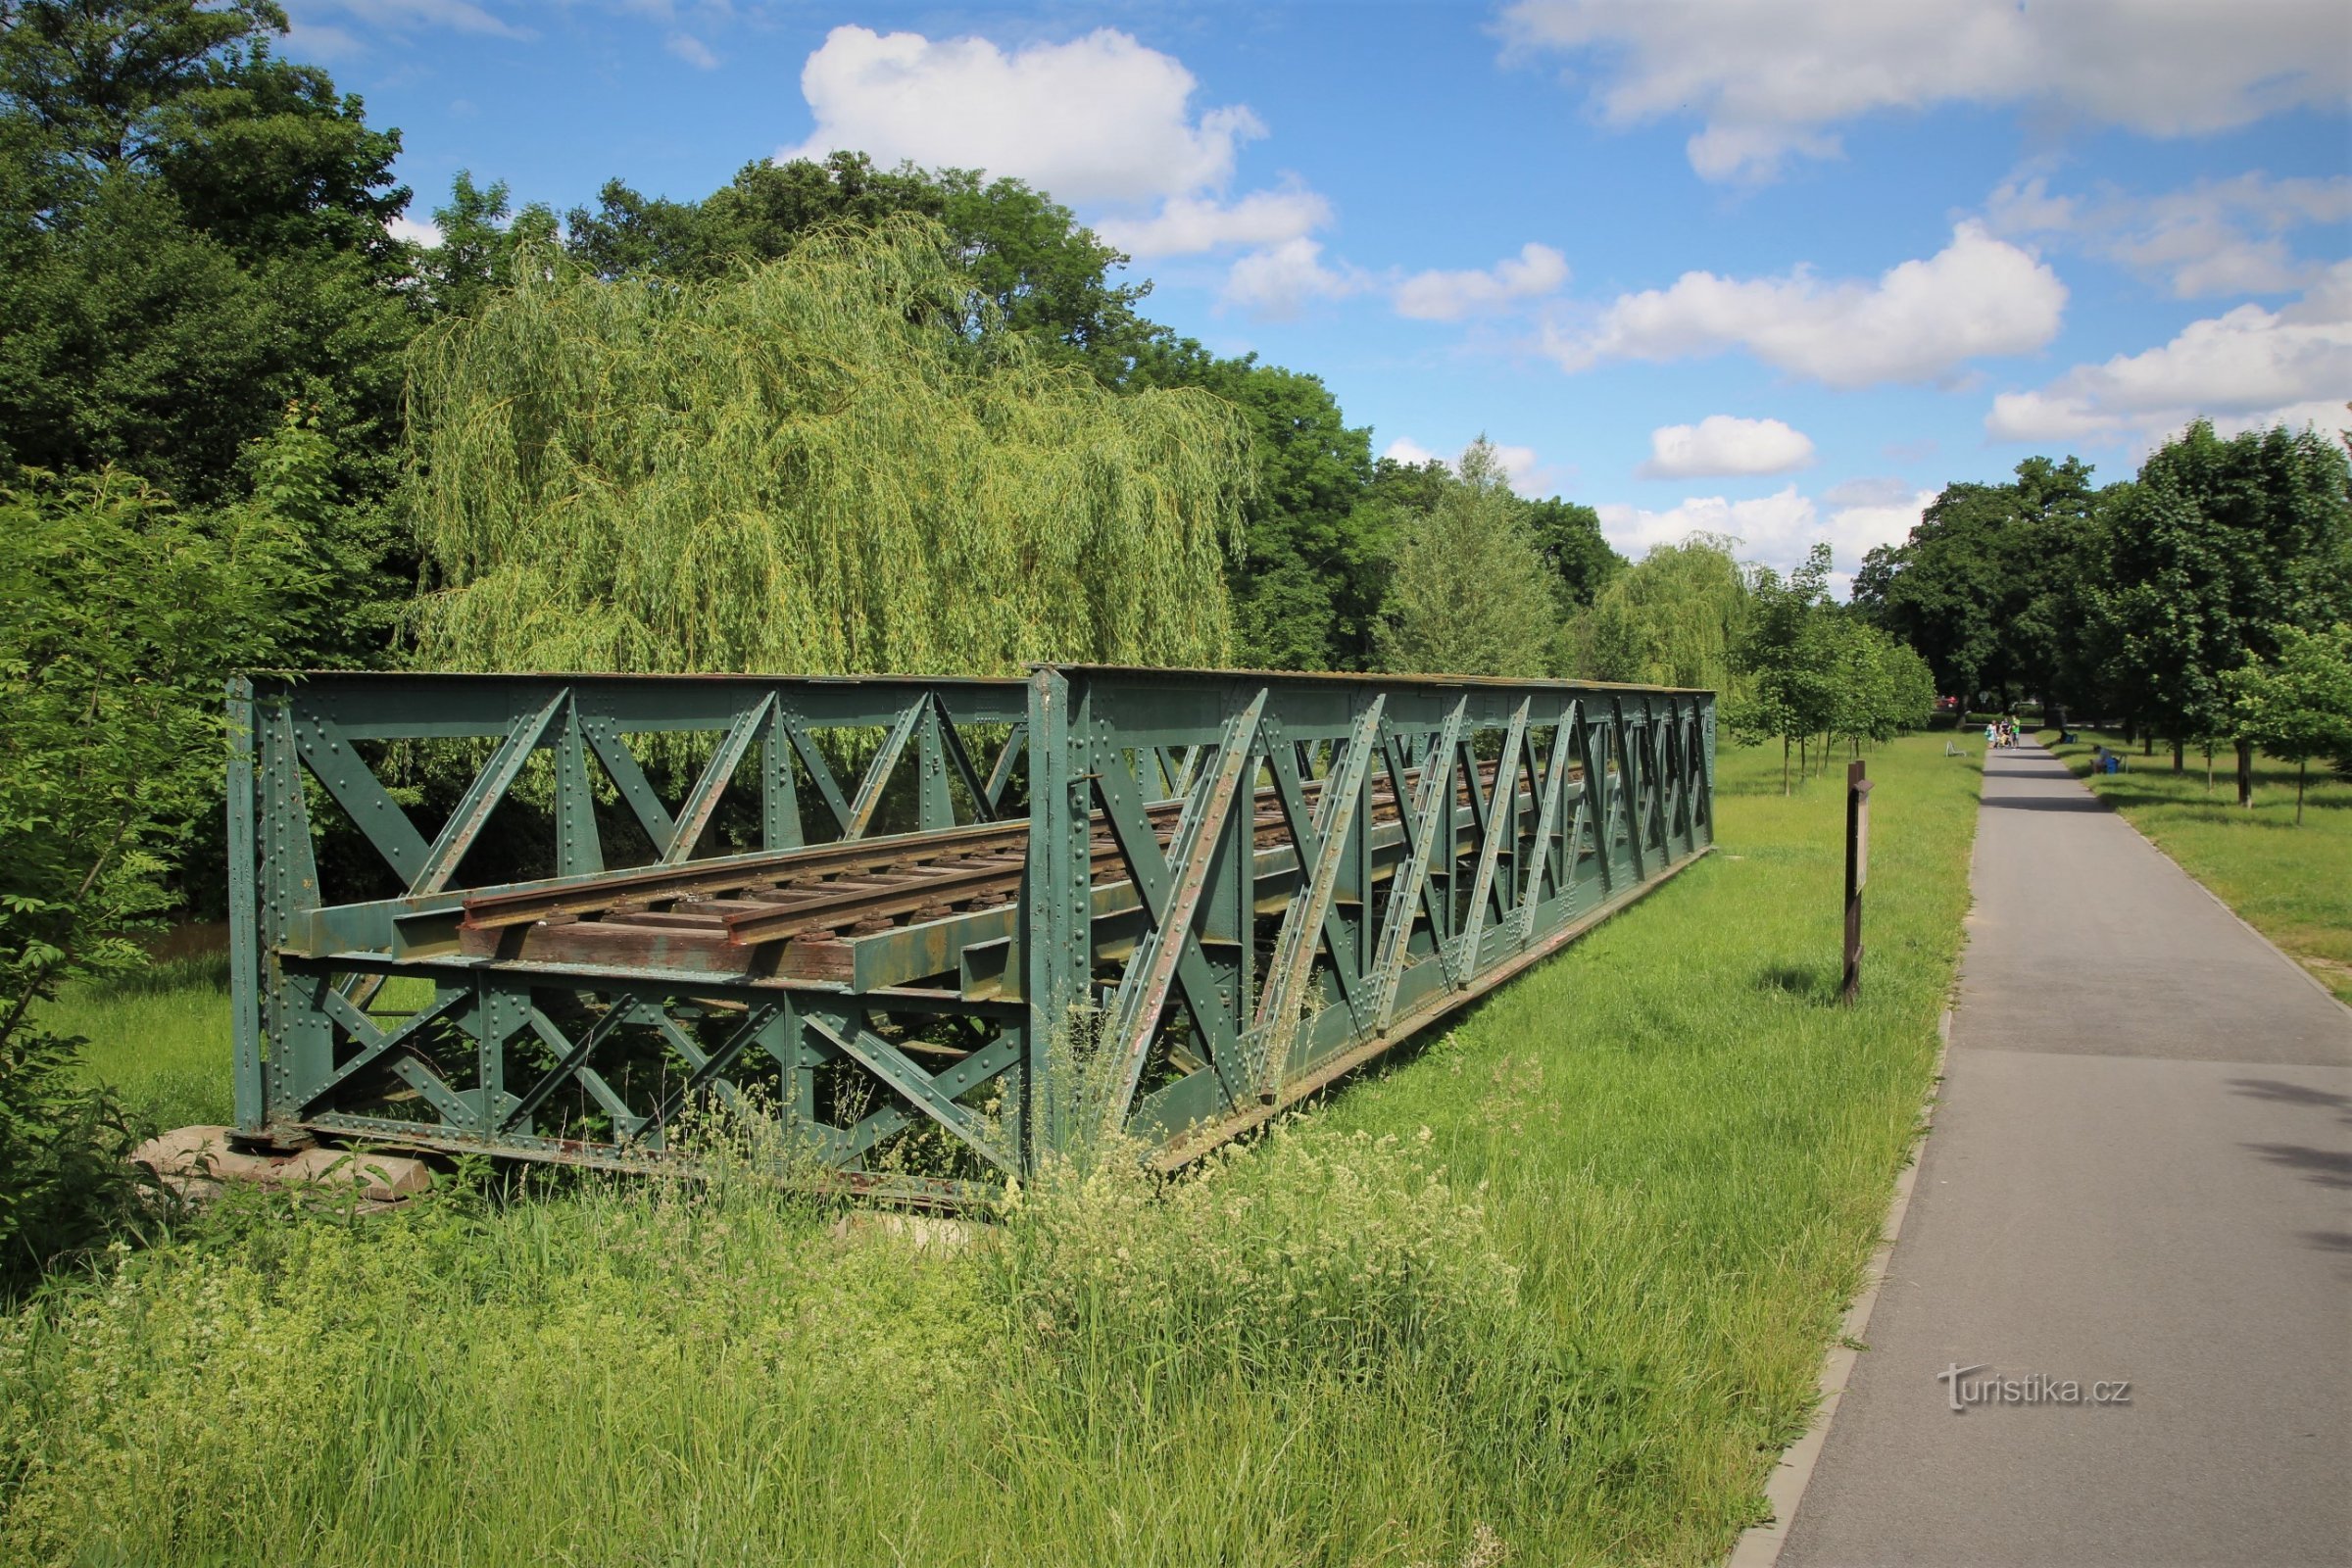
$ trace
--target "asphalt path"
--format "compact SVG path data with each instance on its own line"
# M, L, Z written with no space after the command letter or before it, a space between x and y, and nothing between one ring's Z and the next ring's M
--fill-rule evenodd
M1941 1094L1907 1215L1859 1357L1780 1556L1785 1565L2352 1564L2352 1015L2034 746L1988 759L1972 876L1975 899Z

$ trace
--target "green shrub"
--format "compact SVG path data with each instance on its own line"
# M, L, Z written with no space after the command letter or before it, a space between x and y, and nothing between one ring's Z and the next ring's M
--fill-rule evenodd
M140 1188L125 1158L143 1135L110 1092L79 1083L73 1065L79 1041L29 1027L0 1037L0 1298L12 1293L57 1261L84 1252L133 1210Z

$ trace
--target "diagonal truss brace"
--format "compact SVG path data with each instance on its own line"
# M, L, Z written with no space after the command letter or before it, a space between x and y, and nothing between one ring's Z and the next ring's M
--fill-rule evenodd
M1262 1102L1277 1097L1300 1019L1300 1013L1319 940L1328 943L1344 993L1352 1004L1355 980L1342 955L1346 946L1345 934L1332 918L1332 902L1349 847L1348 834L1360 806L1372 757L1377 749L1386 697L1377 695L1353 727L1345 753L1326 780L1312 819L1303 809L1303 789L1288 755L1271 751L1279 796L1297 843L1300 862L1312 868L1284 914L1274 962L1252 1025L1260 1043L1256 1088Z
M1393 880L1373 979L1372 1019L1374 1028L1384 1034L1394 1021L1396 1001L1416 914L1426 901L1433 851L1442 833L1450 842L1452 836L1453 763L1460 742L1466 710L1466 699L1453 705L1433 742L1409 814L1412 831L1408 856Z
M948 1085L955 1068L937 1078L915 1065L896 1047L856 1020L838 1025L812 1012L802 1019L808 1029L866 1068L918 1110L960 1139L991 1163L1010 1174L1018 1174L1018 1161L991 1137L978 1116L952 1097L960 1090ZM1017 1056L1012 1049L993 1052L1008 1067Z
M1458 941L1455 979L1456 988L1468 990L1479 970L1478 956L1497 861L1505 838L1511 835L1511 819L1515 801L1519 760L1527 734L1530 701L1524 698L1513 710L1496 767L1494 792L1487 809L1483 842L1464 929ZM1476 769L1471 769L1475 789Z
M1107 1044L1110 1055L1104 1106L1105 1125L1113 1131L1123 1122L1179 966L1188 950L1198 952L1193 927L1233 803L1256 759L1258 726L1268 693L1261 689L1247 709L1224 726L1216 767L1188 797L1171 843L1174 876L1167 901L1131 959L1114 999ZM1131 847L1123 833L1118 840L1131 861L1158 857L1156 842L1149 837Z

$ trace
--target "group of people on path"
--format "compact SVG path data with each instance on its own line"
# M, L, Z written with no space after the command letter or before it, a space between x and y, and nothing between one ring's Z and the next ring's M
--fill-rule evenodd
M2019 730L2018 721L2012 716L1988 719L1984 728L1985 743L1988 750L2013 748L2018 744Z

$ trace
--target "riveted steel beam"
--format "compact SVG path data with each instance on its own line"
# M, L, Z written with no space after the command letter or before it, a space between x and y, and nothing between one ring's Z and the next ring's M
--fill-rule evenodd
M1103 1131L1129 1135L1169 1164L1249 1127L1533 962L1703 855L1712 841L1712 695L1552 682L1268 674L1050 665L1019 681L620 676L254 675L231 683L230 872L239 1124L264 1138L353 1138L649 1171L693 1158L676 1134L693 1104L765 1119L849 1189L926 1202L955 1202ZM909 1175L895 1149L924 1126L945 1130L961 1168ZM398 892L321 886L370 856ZM455 804L433 832L401 804L421 794ZM863 754L855 791L836 770Z

